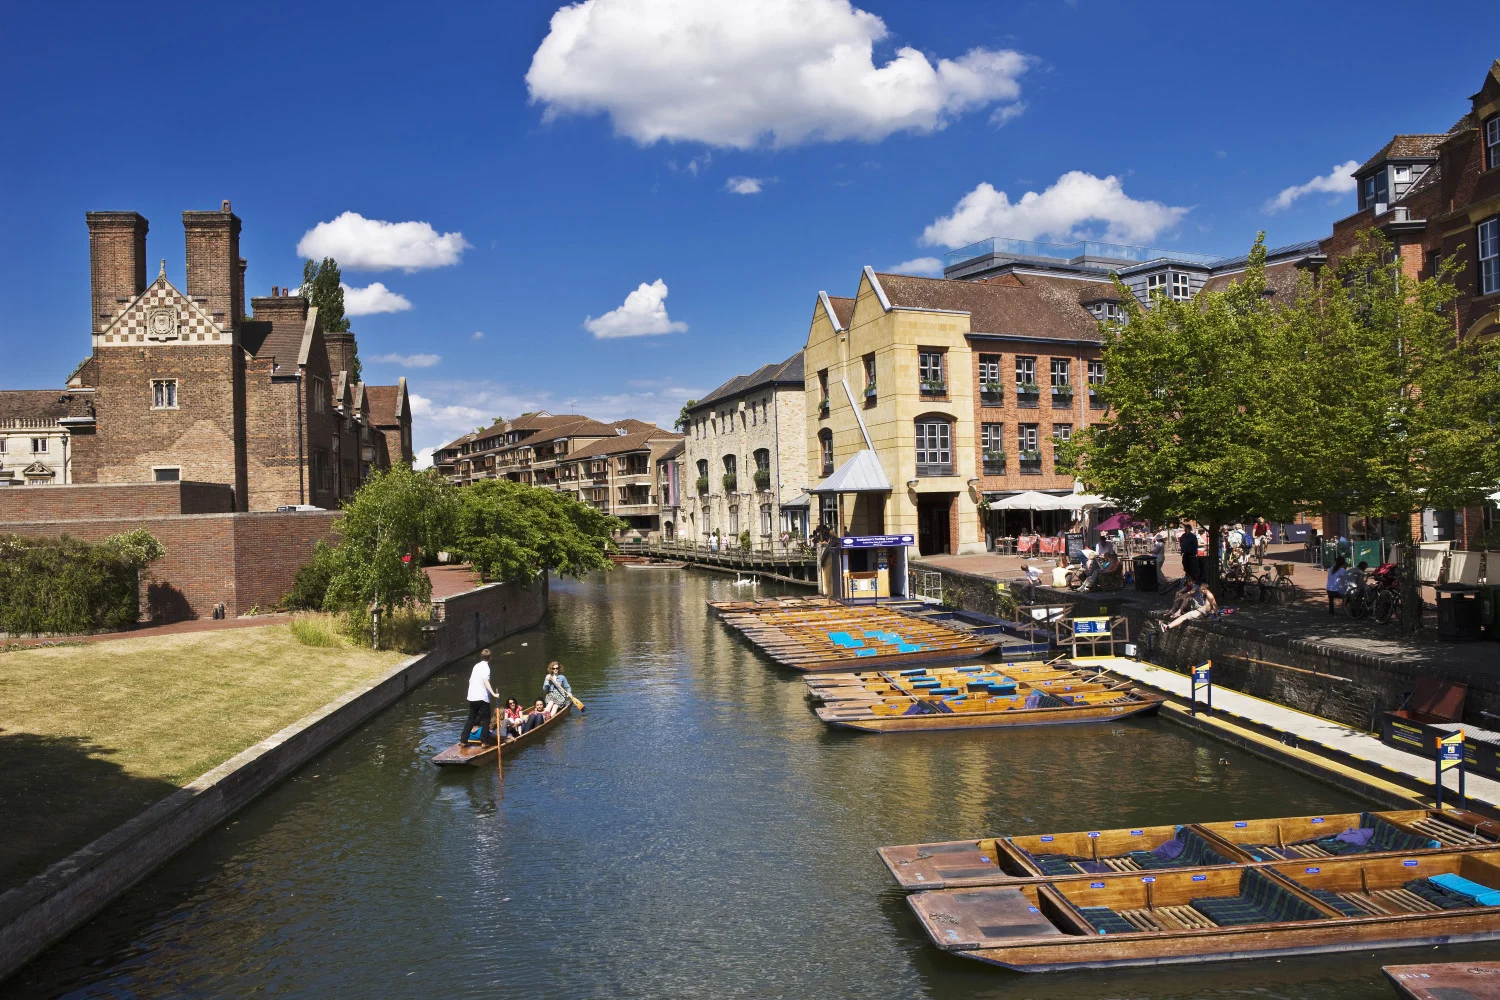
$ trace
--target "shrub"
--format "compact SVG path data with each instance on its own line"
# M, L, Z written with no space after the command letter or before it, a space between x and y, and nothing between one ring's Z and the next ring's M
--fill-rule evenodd
M748 530L740 532L739 541L742 550L748 552L751 548L751 533Z
M314 616L294 618L290 625L293 636L303 645L321 648L334 648L345 644L327 619Z
M281 605L284 609L318 611L323 610L327 590L334 567L334 549L322 540L315 543L312 559L297 570L291 591L282 598Z
M134 531L93 545L65 535L55 540L0 535L0 631L12 634L75 633L123 629L137 622L140 612L138 570L164 553L162 547L148 532Z
M379 647L383 650L393 650L408 654L414 654L426 651L428 644L428 635L422 628L430 623L430 614L423 606L390 610L382 612ZM344 637L361 646L369 647L371 642L371 620L368 611L353 611L342 615Z

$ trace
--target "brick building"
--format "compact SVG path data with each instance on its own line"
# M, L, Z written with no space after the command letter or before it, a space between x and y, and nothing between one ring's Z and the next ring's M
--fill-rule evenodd
M1320 247L1330 259L1348 251L1364 231L1377 228L1392 243L1406 273L1415 278L1430 278L1447 258L1455 256L1459 267L1455 280L1458 295L1452 307L1456 334L1462 337L1500 336L1500 59L1488 69L1466 112L1444 133L1397 134L1355 171L1359 210L1338 222ZM1492 503L1463 510L1430 510L1422 512L1419 538L1428 541L1453 541L1472 548L1483 537L1500 529L1500 508ZM1381 530L1350 514L1324 516L1324 533L1350 535Z
M337 334L331 345L307 299L279 288L247 303L244 285L246 262L239 254L241 223L226 200L219 211L184 211L186 291L177 289L166 276L164 260L155 279L147 283L146 219L134 212L88 212L91 275L90 322L92 353L53 397L72 393L75 412L57 420L70 453L66 469L69 483L135 483L186 480L226 484L233 489L237 511L257 511L298 504L334 509L373 468L411 459L410 415L404 381L388 387L345 386L354 347L352 334ZM0 391L0 412L22 409L40 397ZM44 419L56 405L36 402L37 413L14 419ZM346 470L343 460L359 454Z

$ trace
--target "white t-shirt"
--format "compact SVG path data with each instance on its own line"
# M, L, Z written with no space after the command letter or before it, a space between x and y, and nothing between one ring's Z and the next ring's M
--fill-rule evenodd
M467 697L469 701L489 701L487 686L490 680L490 664L482 659L473 666L469 680Z

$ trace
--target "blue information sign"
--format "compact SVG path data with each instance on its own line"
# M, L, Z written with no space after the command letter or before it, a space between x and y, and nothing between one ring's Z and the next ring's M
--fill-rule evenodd
M1194 668L1193 675L1194 682L1198 684L1207 684L1210 680L1210 668L1207 666L1199 666Z
M913 535L909 534L899 535L841 536L841 548L884 548L902 546L911 546L915 544Z

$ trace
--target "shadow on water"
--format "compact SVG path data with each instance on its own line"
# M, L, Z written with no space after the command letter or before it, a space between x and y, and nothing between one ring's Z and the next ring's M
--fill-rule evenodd
M932 948L874 851L880 844L1356 809L1354 798L1155 718L1088 727L879 736L829 731L812 714L800 676L773 669L708 613L703 601L743 596L727 579L704 574L623 572L553 587L553 612L541 628L494 644L495 683L502 696L535 699L547 660L559 659L588 708L505 762L503 788L492 767L440 774L429 757L454 742L464 716L468 662L454 664L215 831L0 989L0 996L381 996L636 997L1087 998L1275 997L1341 1000L1383 995L1378 965L1413 954L1396 952L1186 968L1024 976L954 957Z
M19 732L0 732L0 891L14 887L177 789L169 782L130 775L109 757L114 752L83 737L45 736Z

